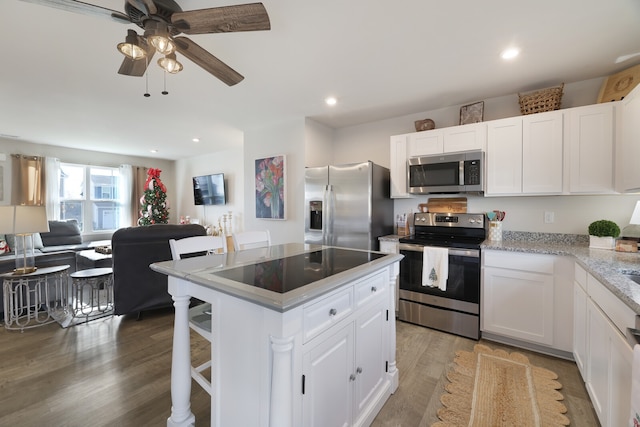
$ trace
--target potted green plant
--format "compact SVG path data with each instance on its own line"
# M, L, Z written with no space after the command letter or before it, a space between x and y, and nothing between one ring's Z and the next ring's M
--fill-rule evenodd
M598 220L591 223L588 228L590 239L590 248L609 249L613 249L615 246L615 240L620 234L620 228L615 222L608 220Z

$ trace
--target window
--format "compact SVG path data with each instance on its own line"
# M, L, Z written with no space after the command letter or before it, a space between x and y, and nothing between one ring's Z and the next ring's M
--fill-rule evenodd
M60 200L60 219L76 219L80 225L81 230L86 233L110 231L119 228L120 209L119 194L119 168L102 167L60 163L60 174L59 192Z

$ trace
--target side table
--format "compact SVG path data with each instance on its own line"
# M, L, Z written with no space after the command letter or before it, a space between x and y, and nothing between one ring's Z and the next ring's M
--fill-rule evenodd
M68 312L67 296L68 290L68 273L69 265L56 266L40 268L34 272L20 275L9 273L2 274L4 303L5 319L5 329L22 330L45 325L64 318Z
M73 272L70 276L72 280L71 287L71 314L62 325L64 327L79 323L74 320L79 319L84 322L113 314L113 281L112 268L92 268Z

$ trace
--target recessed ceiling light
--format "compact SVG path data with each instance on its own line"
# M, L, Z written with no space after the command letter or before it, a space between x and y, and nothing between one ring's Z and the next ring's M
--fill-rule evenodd
M325 103L330 106L333 106L337 104L337 99L334 97L328 97L325 99Z
M156 153L159 151L157 149L153 149L149 151L152 153Z
M196 143L200 142L200 139L198 138L193 138L192 141Z
M505 60L510 60L516 58L519 54L519 49L515 48L508 48L501 53L501 58Z

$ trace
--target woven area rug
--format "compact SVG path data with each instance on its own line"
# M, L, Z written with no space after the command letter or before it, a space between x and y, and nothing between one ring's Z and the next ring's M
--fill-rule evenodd
M432 427L472 426L476 427L515 426L565 426L570 424L569 419L564 415L568 409L560 402L564 398L558 390L563 386L556 380L558 376L552 371L531 365L527 357L520 353L515 352L510 354L502 350L494 350L482 344L476 344L473 352L457 351L453 366L446 375L450 383L445 386L447 392L440 398L444 407L438 410L438 416L441 421L434 423Z

